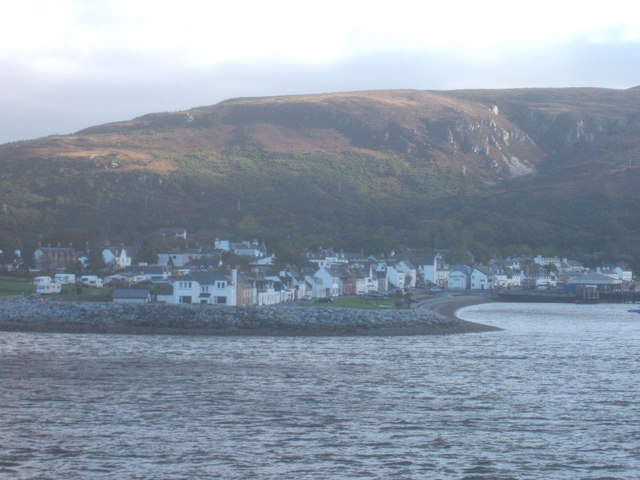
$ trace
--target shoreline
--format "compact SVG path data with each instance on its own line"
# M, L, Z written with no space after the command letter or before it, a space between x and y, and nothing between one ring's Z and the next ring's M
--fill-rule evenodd
M16 300L0 299L0 331L15 332L123 334L234 336L402 336L435 335L498 331L498 328L459 319L454 313L461 307L489 301L481 297L465 296L431 299L407 310L372 311L334 307L299 307L288 305L265 307L224 307L145 304L141 305L85 302L61 302L26 299Z
M471 294L463 294L459 295L440 296L429 299L423 300L418 308L425 308L429 310L461 323L467 328L469 332L499 331L503 330L498 327L491 326L462 319L457 314L458 310L470 306L494 302L495 300L480 296Z

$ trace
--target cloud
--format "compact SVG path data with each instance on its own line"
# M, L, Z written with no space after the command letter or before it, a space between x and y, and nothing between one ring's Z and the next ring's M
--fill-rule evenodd
M290 0L222 4L197 0L174 2L103 0L88 2L65 0L55 4L40 0L25 0L11 4L0 20L0 110L0 143L74 131L98 124L122 120L156 111L172 111L213 104L231 97L277 95L392 88L432 89L591 86L626 88L639 83L634 59L640 58L639 17L619 9L632 3L614 0L604 9L581 8L577 15L569 3L541 0L535 9L507 1L471 2L465 8L454 2L430 7L405 0L397 0L391 10L387 2L340 2L330 0L313 10Z

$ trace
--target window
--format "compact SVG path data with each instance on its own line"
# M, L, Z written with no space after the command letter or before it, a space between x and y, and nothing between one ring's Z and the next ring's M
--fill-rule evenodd
M216 284L216 288L218 289L222 289L226 288L226 282L224 281L217 281Z
M202 285L201 290L204 293L208 293L209 291L209 286L207 285Z
M227 302L227 297L223 296L217 296L219 297L215 297L216 303L219 304L226 304Z

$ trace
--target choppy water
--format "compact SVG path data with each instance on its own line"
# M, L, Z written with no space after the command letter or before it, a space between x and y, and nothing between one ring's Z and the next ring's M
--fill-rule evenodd
M0 333L0 479L32 479L172 479L216 478L227 479L639 479L640 473L640 315L627 305L576 306L572 305L487 304L464 309L463 318L504 327L502 332L444 336L376 338L234 338Z

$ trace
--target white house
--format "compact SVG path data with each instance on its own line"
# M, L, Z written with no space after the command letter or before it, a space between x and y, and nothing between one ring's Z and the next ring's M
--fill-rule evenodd
M355 270L355 295L363 295L372 292L378 292L378 283L377 279L373 274L371 265L364 265L366 266L357 267Z
M625 269L621 267L616 267L615 270L616 271L618 275L618 279L622 280L624 282L631 282L633 279L633 274L632 270L628 269Z
M273 282L274 289L278 292L279 296L279 302L287 302L295 300L296 294L293 288L291 281L287 279L283 279L278 276L267 276L263 279Z
M388 264L386 269L387 275L387 279L389 283L395 288L399 288L401 289L405 288L405 273L397 268L396 266L390 266Z
M498 271L493 274L493 278L494 280L493 284L494 288L506 288L508 283L509 278L507 274L503 271Z
M631 270L625 269L619 266L615 267L605 268L601 267L597 268L597 272L610 277L614 279L618 279L624 282L631 282L633 276Z
M230 244L230 248L235 255L244 256L258 258L262 258L267 256L267 251L264 242L260 242L257 240L253 240L251 241L245 241L238 243L234 243Z
M437 266L437 260L435 254L426 258L422 263L421 267L423 275L422 274L422 279L425 284L436 284L437 282L436 278Z
M256 281L257 298L257 305L262 306L274 305L283 302L283 291L282 284L277 277L274 281L273 276L272 278L259 280Z
M105 264L112 267L117 270L123 269L132 265L132 260L133 255L129 252L127 248L105 248L102 252L103 259Z
M411 261L407 260L402 260L396 265L396 269L404 273L405 277L405 287L409 287L414 288L417 283L417 269L415 265Z
M230 244L229 240L224 240L216 239L214 243L214 248L217 249L227 252L230 251Z
M279 278L283 283L286 289L292 292L293 296L292 300L296 300L304 298L308 295L307 290L307 283L304 278L292 272L286 271L288 270L284 270L279 273Z
M341 287L341 282L339 276L329 267L323 266L314 274L315 286L313 296L317 298L339 296L342 294Z
M185 304L212 304L236 306L236 292L237 270L232 270L231 278L218 273L212 273L194 272L173 281L173 295L170 303Z
M168 252L164 253L158 253L158 265L172 265L177 267L181 267L185 266L185 258L182 252Z
M321 290L324 297L324 291L322 290L322 286L321 279L317 279L311 275L305 275L304 280L305 280L306 288L307 295L313 298L319 298L319 294Z
M471 267L464 265L458 265L453 267L452 267L448 275L447 288L453 290L468 290L471 286L471 275L472 271Z
M474 290L489 290L493 288L494 276L486 269L479 267L477 267L472 270L470 281L470 288Z
M443 267L441 268L439 267L436 273L436 284L440 287L447 287L448 283L448 279L450 271L449 268Z
M450 271L440 255L428 256L421 264L422 276L422 280L426 285L433 284L443 287L446 287L448 283L448 278Z
M549 265L555 265L558 269L562 266L562 262L560 258L556 257L543 257L540 255L537 256L533 258L534 263L541 266L542 267Z

